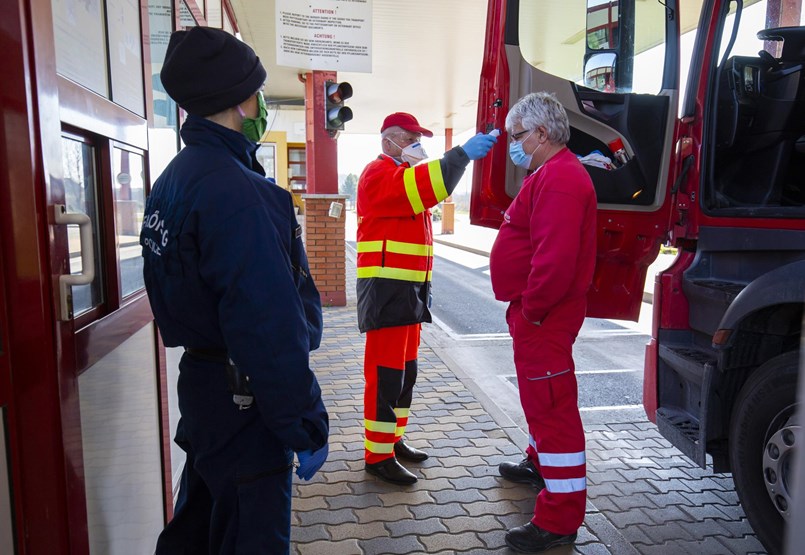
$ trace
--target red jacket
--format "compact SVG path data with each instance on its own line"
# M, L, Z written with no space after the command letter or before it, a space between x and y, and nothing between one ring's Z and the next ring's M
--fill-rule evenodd
M366 166L358 181L357 198L358 227L357 234L357 285L359 330L363 332L368 330L432 321L428 306L433 258L431 213L429 209L449 196L463 174L469 160L461 147L454 147L441 159L411 167L406 163L399 165L391 158L383 154Z
M577 332L583 321L586 304L585 298L591 283L596 260L596 195L589 175L573 153L565 147L524 180L522 188L508 209L490 255L490 272L493 290L498 300L522 304L522 313L528 321L545 323L546 318L557 326Z

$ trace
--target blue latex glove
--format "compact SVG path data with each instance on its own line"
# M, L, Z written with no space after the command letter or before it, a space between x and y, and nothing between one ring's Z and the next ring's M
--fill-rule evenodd
M296 471L297 476L306 481L311 479L321 467L327 459L329 448L327 442L325 445L316 451L306 450L297 452L297 457L299 462L299 466Z
M484 157L492 148L497 141L497 137L491 134L478 133L467 141L462 147L468 157L472 160L476 160Z

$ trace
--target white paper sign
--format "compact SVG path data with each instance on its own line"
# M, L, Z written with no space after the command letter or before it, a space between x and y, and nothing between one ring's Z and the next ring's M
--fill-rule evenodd
M277 65L304 69L371 73L372 5L371 0L311 0L305 3L294 0L275 0Z

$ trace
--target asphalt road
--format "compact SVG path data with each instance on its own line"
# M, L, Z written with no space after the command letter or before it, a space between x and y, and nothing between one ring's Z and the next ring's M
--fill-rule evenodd
M432 309L435 325L425 327L423 337L448 363L452 369L473 383L479 392L523 430L527 429L521 412L512 355L511 341L505 321L505 304L495 300L492 293L488 269L488 258L444 245L436 244L433 280L434 299ZM629 422L645 417L642 407L643 357L648 337L647 318L650 314L650 306L645 304L641 323L633 323L601 319L587 319L574 346L574 355L579 392L579 404L584 422L593 423Z

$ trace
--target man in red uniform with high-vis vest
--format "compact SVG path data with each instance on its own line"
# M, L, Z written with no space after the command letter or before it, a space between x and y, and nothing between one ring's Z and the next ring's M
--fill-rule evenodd
M596 196L590 177L575 155L565 146L570 137L567 115L561 104L550 93L532 93L519 100L507 114L506 127L511 139L509 154L515 165L531 171L506 213L490 255L491 283L497 299L508 302L507 321L513 339L514 359L521 402L529 429L529 443L524 460L518 464L507 462L499 464L500 474L506 479L536 485L539 491L532 521L508 531L505 538L507 545L520 552L537 553L574 541L584 518L586 499L586 472L585 439L578 407L578 397L572 346L586 315L586 295L591 284L596 256Z
M388 482L405 485L415 483L418 478L399 463L397 457L415 462L427 459L427 454L406 444L402 439L408 420L417 373L417 361L421 322L432 322L429 310L433 257L432 226L430 209L452 193L469 162L484 157L496 141L496 137L479 133L460 146L451 149L441 159L415 165L427 157L419 141L422 135L432 137L432 132L420 126L415 117L407 113L397 112L386 117L381 128L382 154L365 168L358 181L357 200L357 287L359 328L366 336L364 368L365 380L364 414L365 418L365 453L366 471Z

